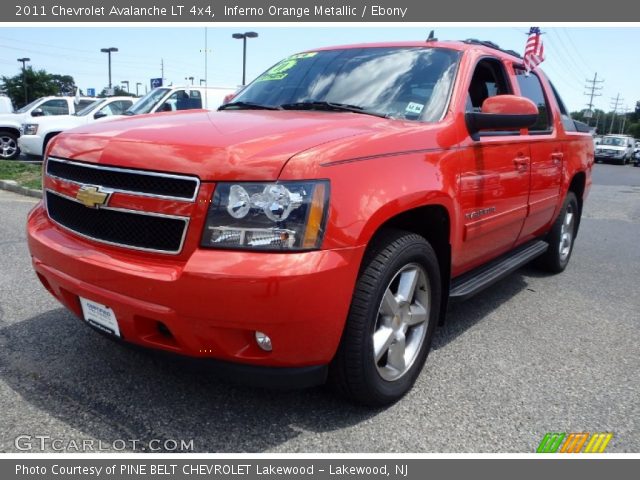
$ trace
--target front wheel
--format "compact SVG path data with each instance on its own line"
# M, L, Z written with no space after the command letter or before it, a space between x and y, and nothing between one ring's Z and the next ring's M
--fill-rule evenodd
M410 390L424 365L430 346L440 307L441 288L439 267L435 252L423 237L410 232L393 230L385 232L376 239L366 254L357 284L340 346L331 367L331 378L340 390L355 402L372 406L381 406L395 402Z
M13 133L6 131L2 131L0 134L0 159L7 160L16 158L19 154L19 150L17 142L17 136Z
M573 192L569 191L566 197L561 210L552 228L547 237L549 244L549 248L543 255L538 258L537 265L543 269L553 273L560 273L565 269L569 262L573 248L579 220L580 213L576 196Z

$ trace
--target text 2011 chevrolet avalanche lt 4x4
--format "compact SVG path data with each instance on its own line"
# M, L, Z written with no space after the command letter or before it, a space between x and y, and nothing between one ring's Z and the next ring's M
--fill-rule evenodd
M44 173L44 199L28 216L28 235L33 264L43 286L69 309L96 328L134 344L205 359L261 384L308 386L332 380L349 398L376 406L397 400L411 388L425 362L436 324L444 320L448 302L465 299L532 259L548 270L560 273L569 262L591 176L594 154L590 136L578 132L556 92L542 72L525 73L521 58L485 42L433 42L345 46L295 54L272 67L217 112L200 111L139 117L93 125L60 134L50 143Z

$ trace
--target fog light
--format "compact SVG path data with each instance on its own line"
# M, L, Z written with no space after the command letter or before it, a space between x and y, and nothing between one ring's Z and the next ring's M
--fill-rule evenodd
M272 350L272 343L270 337L263 333L264 332L256 331L255 334L256 341L259 347L263 350L269 352Z

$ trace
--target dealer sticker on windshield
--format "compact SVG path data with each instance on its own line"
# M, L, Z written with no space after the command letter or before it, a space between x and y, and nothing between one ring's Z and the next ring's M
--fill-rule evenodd
M422 111L424 107L423 105L418 103L413 102L409 102L405 110L407 112L415 114L420 114Z
M80 297L80 300L84 318L91 325L107 333L120 337L121 336L117 320L115 314L111 308L84 298Z

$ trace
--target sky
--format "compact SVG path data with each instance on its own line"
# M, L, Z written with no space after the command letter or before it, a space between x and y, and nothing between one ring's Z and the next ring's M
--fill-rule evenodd
M492 41L504 48L522 52L527 36L525 26L495 27L440 27L431 25L391 27L384 26L296 27L280 27L256 24L243 27L206 27L207 45L205 49L205 26L183 27L164 26L134 27L0 27L0 76L13 76L20 72L21 65L16 58L28 57L33 68L55 73L72 75L80 89L95 88L98 92L108 84L107 54L99 52L101 48L115 47L120 50L112 55L112 80L114 85L129 80L131 91L135 92L137 82L142 95L151 78L161 77L161 60L164 64L165 83L186 84L193 75L195 84L205 77L205 54L207 58L208 85L236 87L242 81L242 41L231 38L233 32L256 31L260 37L247 41L247 82L283 58L293 53L324 46L369 42L425 39L432 28L440 40L475 38ZM625 108L633 109L640 98L640 66L638 48L640 44L640 27L550 27L542 27L546 58L541 67L553 81L570 111L582 110L588 101L585 86L597 71L601 96L594 98L595 107L609 111L617 94L621 99L619 112Z

